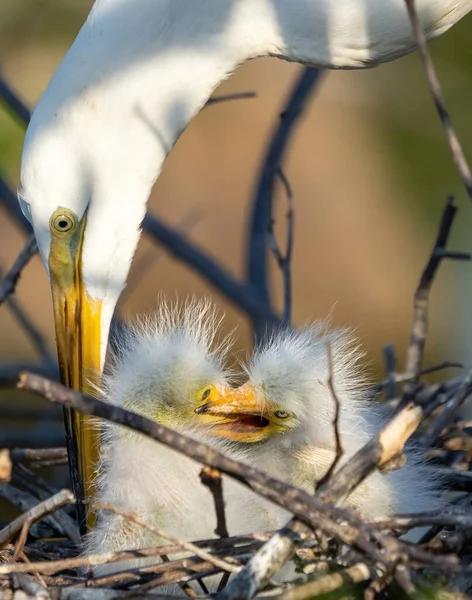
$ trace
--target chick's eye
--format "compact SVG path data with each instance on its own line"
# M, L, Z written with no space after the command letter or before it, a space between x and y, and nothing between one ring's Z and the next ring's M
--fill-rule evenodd
M209 396L211 392L211 388L208 388L204 390L201 397L202 400L206 400Z
M281 410L278 410L274 412L274 414L277 418L284 419L288 418L289 417L289 413L285 411Z
M51 217L50 225L52 229L59 233L64 233L68 232L74 228L77 224L77 219L74 214L67 211L59 211Z

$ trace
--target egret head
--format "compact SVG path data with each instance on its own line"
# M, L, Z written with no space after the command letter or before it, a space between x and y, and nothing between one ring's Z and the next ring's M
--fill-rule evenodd
M285 443L315 443L332 438L335 403L328 385L329 372L328 343L331 351L333 381L343 409L351 414L354 420L358 409L363 403L363 375L357 363L362 354L347 331L336 331L327 333L324 324L298 330L284 329L278 331L257 349L247 369L248 381L242 386L200 408L203 418L218 417L222 424L215 426L214 433L231 440L248 443L263 442L283 436Z
M215 348L213 344L219 322L211 305L207 302L190 301L181 306L162 304L153 318L143 319L128 331L122 341L116 361L110 372L104 379L104 395L107 401L142 415L170 428L190 432L199 428L194 410L204 402L210 401L225 394L228 387L224 365L224 353L227 341Z

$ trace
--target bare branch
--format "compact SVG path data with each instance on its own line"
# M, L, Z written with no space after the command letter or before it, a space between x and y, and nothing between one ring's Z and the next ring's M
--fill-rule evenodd
M292 191L288 180L285 176L281 168L279 168L277 173L285 188L288 206L286 214L287 225L286 242L286 248L284 253L281 252L274 233L274 220L272 217L269 224L268 239L268 244L273 254L282 273L283 279L283 284L284 308L282 321L285 325L289 325L291 320L292 304L291 281L291 265L294 237L294 220L293 197Z
M320 71L311 67L306 67L296 83L280 116L280 120L271 138L259 180L254 201L249 237L249 248L246 260L248 282L256 292L258 298L267 308L271 313L271 305L269 289L269 279L267 267L267 249L268 234L273 213L272 206L275 185L287 146L295 129L296 124L302 116L308 104L308 100L320 79ZM265 332L266 325L273 325L267 321L253 318L253 323L256 334L260 335Z
M458 170L469 197L472 199L472 176L460 142L454 129L447 109L445 103L441 88L428 48L427 43L415 6L415 0L405 0L406 5L411 22L415 38L419 48L428 82L438 114L440 118L454 163Z
M63 490L34 506L29 510L13 521L6 527L0 531L0 547L3 547L15 534L19 532L25 523L28 523L28 527L36 521L68 504L75 503L75 498L70 490ZM80 543L80 539L77 535L76 543Z
M4 276L0 286L0 305L13 293L19 278L23 270L33 256L37 253L38 249L34 235L30 235L24 247L18 256L9 272Z
M204 107L205 108L217 104L225 103L225 102L244 99L252 99L257 97L256 93L252 91L247 92L241 92L237 93L214 96L208 99Z
M94 503L91 507L95 510L108 510L117 514L147 530L154 535L167 540L180 547L181 549L186 550L205 561L209 562L216 567L225 571L232 573L238 573L241 567L229 563L214 556L190 542L187 542L165 532L150 525L138 517L134 513L122 509L110 503Z
M409 347L407 353L404 373L409 382L405 389L409 392L417 380L421 370L425 343L428 330L428 305L430 289L438 268L444 256L444 252L457 209L454 205L454 198L449 196L442 216L439 231L427 264L421 276L419 284L414 297L414 315Z
M209 489L212 494L214 501L217 524L215 531L215 534L221 538L225 538L229 537L226 521L224 497L223 496L222 480L221 473L217 470L206 467L204 467L200 474L200 478L203 484Z
M339 428L339 422L341 405L334 386L333 375L333 364L332 349L330 341L327 339L326 347L328 362L328 368L329 374L327 383L335 406L333 421L333 426L336 450L334 458L327 472L318 482L315 489L323 488L330 480L344 453L341 440Z

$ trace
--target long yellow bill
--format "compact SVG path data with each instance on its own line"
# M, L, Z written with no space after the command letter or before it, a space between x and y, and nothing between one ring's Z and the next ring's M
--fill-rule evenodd
M79 221L74 213L67 209L58 208L50 219L51 242L49 258L50 281L52 292L59 366L62 384L95 396L97 386L100 382L101 365L100 356L101 301L96 301L89 296L84 286L82 275L82 249L84 233L86 225L86 215ZM69 463L73 489L77 499L79 524L83 533L86 524L90 529L94 524L94 514L84 506L83 500L89 499L92 493L93 480L99 454L99 433L96 425L92 425L90 417L81 415L70 409L66 409L65 420L68 447Z

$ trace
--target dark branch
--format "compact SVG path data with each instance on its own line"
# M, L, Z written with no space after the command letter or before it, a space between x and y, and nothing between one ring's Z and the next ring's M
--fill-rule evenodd
M440 118L454 163L457 168L470 199L472 199L472 176L459 139L455 131L448 111L446 107L440 84L428 48L426 39L420 22L417 13L414 0L405 0L409 16L412 24L413 32L419 48L428 82L438 114Z
M413 322L409 346L406 359L405 372L408 382L404 389L408 392L414 386L420 375L424 352L424 348L428 329L428 306L430 290L439 265L444 257L444 253L457 208L454 205L454 200L451 196L447 201L441 220L439 232L427 264L421 276L419 284L414 297L414 311Z
M286 149L295 130L295 126L303 114L311 94L320 80L320 71L311 67L306 67L303 71L288 99L277 126L270 141L259 180L253 204L251 224L250 225L248 254L246 259L248 283L256 290L259 300L270 310L271 305L269 287L268 262L268 234L273 213L272 206L275 185ZM253 319L254 329L258 335L263 334L267 325L272 325L264 321Z

